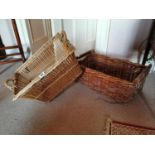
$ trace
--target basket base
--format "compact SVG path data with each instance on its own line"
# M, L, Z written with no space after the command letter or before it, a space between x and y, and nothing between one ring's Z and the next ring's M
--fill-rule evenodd
M102 94L102 99L107 102L111 104L128 104L128 103L133 101L136 96L137 93L134 93L129 97L123 100L118 100L118 97L117 99L113 98L112 97L107 95L103 92L98 90L95 90L97 89L90 86L86 84L88 83L86 83L81 79L80 78L80 83L84 85L97 92L101 94ZM140 89L139 91L141 91Z

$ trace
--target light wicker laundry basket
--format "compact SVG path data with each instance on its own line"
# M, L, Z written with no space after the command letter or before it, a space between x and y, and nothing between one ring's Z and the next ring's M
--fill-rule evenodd
M15 78L6 80L5 84L8 88L12 90L14 94L13 100L15 100L19 98L19 97L30 98L40 100L46 102L51 100L55 97L62 91L78 77L81 73L82 72L79 65L77 60L75 57L74 53L75 49L74 48L67 39L65 31L61 33L59 33L48 41L33 55L20 67L17 70L14 75L14 77Z

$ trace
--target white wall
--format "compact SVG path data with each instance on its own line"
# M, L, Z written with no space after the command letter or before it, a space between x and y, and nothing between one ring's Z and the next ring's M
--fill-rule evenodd
M7 46L15 45L16 43L15 38L12 27L11 22L10 20L4 19L0 19L0 34L2 38L4 45ZM7 53L10 53L14 50L6 50Z
M113 20L81 19L52 19L52 31L53 35L62 30L63 28L67 33L68 37L71 42L76 48L76 55L79 55L87 51L87 50L95 48L100 54L105 54L112 57L124 58L131 59L137 56L137 48L142 41L147 38L150 27L152 20L131 19ZM4 20L0 19L0 33L2 36L3 41L6 46L15 44L15 38L12 29L10 20ZM29 40L27 34L25 23L25 20L16 20L19 31L21 38L22 43L24 46L24 51L29 45ZM9 51L6 52L12 52L11 50Z
M124 19L120 20L120 19L113 20L102 19L104 20L86 19L64 19L62 20L58 19L60 20L55 20L53 29L58 31L62 29L64 29L67 33L69 40L73 43L76 48L76 55L79 55L87 51L87 50L95 48L98 53L108 55L108 56L120 58L125 59L129 59L136 62L137 60L138 51L138 47L143 40L147 38L150 28L152 20L138 19Z
M124 19L122 20L111 20L109 35L109 38L107 50L107 55L112 57L132 59L132 57L136 55L138 50L138 47L143 40L145 40L148 36L148 35L152 21L152 20L131 19L124 20Z
M111 21L109 20L97 20L97 25L96 34L95 49L97 53L107 55L107 51L109 38L110 25Z
M16 19L16 22L17 26L21 41L23 48L23 49L26 53L27 49L28 48L30 47L30 44L28 34L26 25L26 21L23 19Z

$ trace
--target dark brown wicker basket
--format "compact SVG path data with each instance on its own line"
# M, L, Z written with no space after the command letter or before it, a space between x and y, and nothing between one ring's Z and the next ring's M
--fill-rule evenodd
M151 65L149 66L145 66L137 64L135 64L125 60L115 59L110 58L106 56L95 54L95 51L92 50L78 57L79 60L82 68L84 72L80 79L81 82L86 85L100 92L104 95L105 99L113 103L125 103L127 102L135 96L142 88L146 77L149 72Z

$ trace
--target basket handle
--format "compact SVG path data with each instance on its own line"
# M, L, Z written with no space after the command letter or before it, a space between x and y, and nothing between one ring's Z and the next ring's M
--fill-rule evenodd
M136 88L140 88L139 87L141 83L141 81L144 81L145 79L145 78L149 72L152 66L151 64L147 66L144 67L146 67L144 71L141 73L143 74L140 74L134 81L134 85L135 83Z
M80 62L80 59L85 58L92 54L93 52L94 54L94 50L91 50L85 53L80 55L81 56L76 57Z
M67 41L67 35L65 31L62 31L61 33L61 37L63 41Z
M6 87L12 91L14 90L15 86L15 79L7 79L4 84L5 84Z

